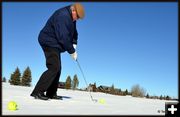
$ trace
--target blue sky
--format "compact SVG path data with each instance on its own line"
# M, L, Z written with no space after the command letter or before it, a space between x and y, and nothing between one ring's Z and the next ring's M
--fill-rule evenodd
M85 19L77 21L77 27L79 35L77 49L79 61L86 77L88 83L92 83L96 82L96 86L103 85L111 86L113 83L116 88L126 89L130 90L133 85L138 84L145 89L151 95L169 95L173 97L178 97L178 4L175 2L160 2L162 3L154 2L135 2L88 2L83 2L86 13ZM32 85L34 86L37 82L41 74L46 70L44 54L38 42L38 34L54 11L60 8L71 4L73 2L3 2L2 5L2 52L2 63L3 63L2 67L3 77L10 78L11 73L13 73L16 67L19 67L21 74L28 65L32 72ZM77 74L80 81L79 88L83 88L86 86L77 64L70 56L67 52L61 54L62 68L60 81L65 81L69 74L73 79L74 74Z

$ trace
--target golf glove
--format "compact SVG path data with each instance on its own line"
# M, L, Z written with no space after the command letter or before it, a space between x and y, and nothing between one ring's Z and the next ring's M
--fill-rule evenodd
M74 49L76 49L77 45L75 44L73 44Z
M76 62L77 58L77 52L76 51L72 54L71 55L71 56Z

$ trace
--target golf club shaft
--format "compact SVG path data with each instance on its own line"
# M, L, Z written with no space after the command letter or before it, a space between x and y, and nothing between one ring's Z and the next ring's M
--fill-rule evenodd
M78 61L77 59L76 61L81 72L85 82L88 89L88 84L85 77L84 72L83 72L81 67ZM94 100L91 94L91 91L89 89L89 93L92 101L94 101Z

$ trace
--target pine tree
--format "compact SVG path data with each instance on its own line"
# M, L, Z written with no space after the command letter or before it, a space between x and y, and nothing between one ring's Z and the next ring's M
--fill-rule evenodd
M163 98L162 94L159 98L161 101Z
M68 76L66 80L65 88L67 89L71 89L71 83L72 81L70 76Z
M93 86L93 92L96 92L97 90L96 85L96 81Z
M166 100L166 96L164 94L163 99Z
M13 85L20 85L20 78L21 74L19 69L18 66L13 74L11 74L10 80L10 84Z
M15 73L11 74L9 81L10 84L12 84L12 79L14 79L14 74Z
M21 85L24 86L31 86L31 82L32 80L31 75L31 71L29 67L27 67L23 73L22 80L21 81Z
M147 92L146 98L150 98L148 93Z
M118 89L118 95L122 95L122 93L121 89Z
M79 81L77 75L74 75L74 76L72 83L72 87L74 91L78 86L79 84Z
M165 99L168 100L172 99L171 98L171 97L167 95Z
M124 95L128 95L128 90L126 89L124 93L126 94Z
M2 82L6 82L6 78L4 77L3 76Z
M13 74L11 74L10 79L9 78L8 83L12 84L11 83L11 79L13 79Z
M110 93L113 94L115 93L115 90L114 85L113 83L110 89Z

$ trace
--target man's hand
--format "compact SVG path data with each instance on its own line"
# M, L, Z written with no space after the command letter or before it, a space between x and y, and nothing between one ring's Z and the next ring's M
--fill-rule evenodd
M77 58L77 52L76 51L72 54L71 55L71 56L76 62Z
M77 45L75 44L73 44L74 49L76 49Z

